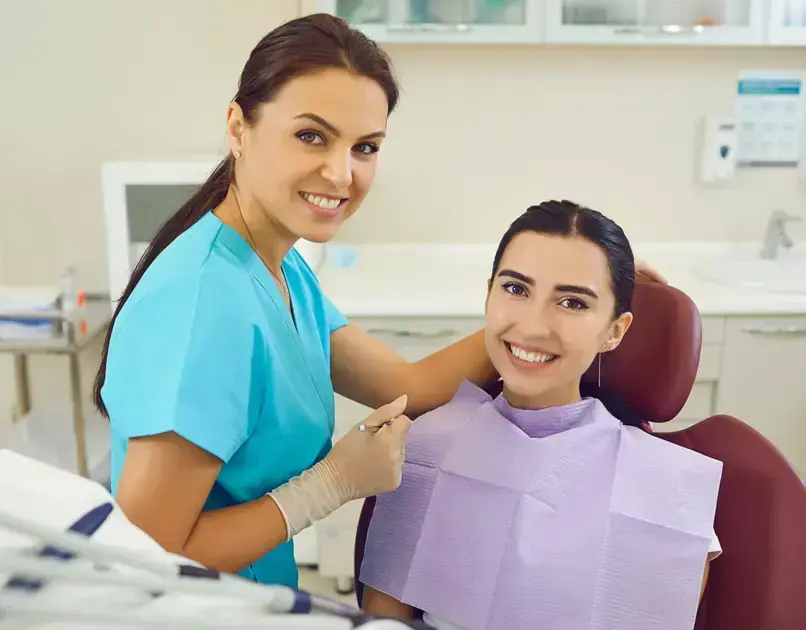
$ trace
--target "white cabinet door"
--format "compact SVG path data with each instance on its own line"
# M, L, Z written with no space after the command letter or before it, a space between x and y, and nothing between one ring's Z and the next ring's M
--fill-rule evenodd
M690 45L762 45L765 38L765 21L764 0L547 0L546 23L546 41L555 43L600 44Z
M370 37L380 43L438 43L483 44L532 43L542 41L543 0L320 0L317 4L318 10L338 15L362 30Z
M767 43L774 45L797 46L806 46L806 0L771 0L769 18Z
M715 411L734 416L758 430L774 443L802 474L806 475L806 317L769 317L765 318L728 318L721 374Z

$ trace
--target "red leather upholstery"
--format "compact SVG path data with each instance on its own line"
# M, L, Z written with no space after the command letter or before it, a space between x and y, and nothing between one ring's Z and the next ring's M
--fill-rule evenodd
M775 447L753 429L733 418L717 415L686 430L673 433L657 433L659 437L723 461L723 474L715 524L724 554L714 561L695 630L806 630L806 486ZM696 377L701 349L701 318L694 302L674 287L653 283L638 283L635 290L632 308L634 322L618 348L604 357L601 366L601 387L613 392L648 421L665 422L677 416L689 396ZM355 549L356 594L361 603L360 568L375 499L367 499L364 504L358 527ZM599 361L595 361L582 379L596 382L599 377ZM501 389L493 384L492 394Z
M702 347L702 326L699 311L689 297L673 287L656 283L638 283L635 288L631 310L634 316L633 323L616 350L602 355L601 366L601 387L617 394L647 421L662 422L675 418L686 403L695 381ZM598 377L598 361L594 361L582 380L596 381Z
M658 435L668 440L722 461L724 466L714 527L725 552L711 564L709 580L695 630L806 630L806 486L778 450L765 438L749 426L730 416L720 415L711 417L683 431Z

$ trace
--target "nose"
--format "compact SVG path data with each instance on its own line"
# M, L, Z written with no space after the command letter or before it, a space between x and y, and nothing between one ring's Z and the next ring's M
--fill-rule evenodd
M343 191L351 185L353 178L352 172L353 160L351 150L344 150L340 148L335 148L328 152L325 163L322 168L322 175L327 181L331 182L338 191Z
M532 304L528 313L524 313L519 322L520 333L524 336L524 341L535 340L544 340L550 337L552 333L552 329L550 319L550 314L536 309Z

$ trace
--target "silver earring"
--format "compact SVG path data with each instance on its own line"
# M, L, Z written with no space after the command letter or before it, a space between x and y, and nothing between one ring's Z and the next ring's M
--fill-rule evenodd
M233 155L236 159L240 159L242 154L240 153L242 152L235 150L237 151L233 151Z
M597 383L599 388L601 388L601 367L602 357L601 352L598 356L598 376Z

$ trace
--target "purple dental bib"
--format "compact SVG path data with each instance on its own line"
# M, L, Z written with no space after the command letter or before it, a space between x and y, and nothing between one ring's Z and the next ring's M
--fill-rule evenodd
M362 583L466 630L688 630L693 629L704 566L713 532L712 528L722 463L619 423L598 400L588 399L566 406L530 411L514 409L503 397L493 398L466 381L451 402L416 420L409 434L403 480L398 490L378 497L368 535L361 575Z

